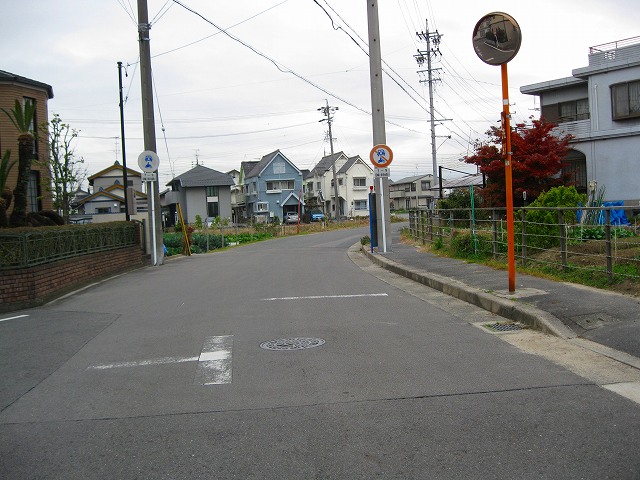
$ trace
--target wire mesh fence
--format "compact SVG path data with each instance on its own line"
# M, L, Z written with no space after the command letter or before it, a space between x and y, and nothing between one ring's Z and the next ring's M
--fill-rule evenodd
M607 276L608 280L629 278L638 281L640 277L640 227L637 218L629 223L625 212L632 215L637 211L637 207L608 207L556 208L524 207L514 213L514 243L517 260L523 266L535 264L550 267L564 271L579 271ZM459 256L494 258L498 260L502 257L506 260L508 243L507 236L506 211L498 208L484 209L411 210L409 214L409 234L415 240L441 248L447 247Z

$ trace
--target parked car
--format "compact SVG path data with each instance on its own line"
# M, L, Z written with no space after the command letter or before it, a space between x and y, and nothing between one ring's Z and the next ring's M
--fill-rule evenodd
M310 219L312 222L323 221L324 221L325 217L325 215L319 210L315 210L310 212Z
M297 213L295 212L289 212L285 214L284 223L287 224L295 224L299 223L299 217Z

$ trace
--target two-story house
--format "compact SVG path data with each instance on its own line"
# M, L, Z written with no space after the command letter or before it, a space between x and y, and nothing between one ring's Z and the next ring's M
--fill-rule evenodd
M185 223L189 224L196 222L196 216L200 216L201 220L218 217L225 219L232 219L231 194L231 189L235 182L231 175L197 164L194 168L174 178L166 184L171 190L162 192L160 199L166 226L173 226L177 221L178 203Z
M373 168L359 156L348 157L343 151L334 154L323 157L318 163L305 177L305 197L310 205L324 210L325 214L331 218L342 217L369 216L368 196L370 188L373 184ZM334 165L338 184L338 199L336 200L333 175Z
M571 145L572 149L565 161L564 173L570 173L578 190L584 192L605 187L605 201L623 201L629 205L637 205L640 198L640 189L638 185L638 173L640 165L640 66L640 36L590 48L588 57L589 65L572 71L573 76L520 87L521 93L540 96L541 117L558 124L556 131L562 134L568 133L574 136Z
M433 174L425 174L402 178L397 181L393 181L389 186L389 193L392 210L412 209L430 206L433 201L434 195ZM436 184L435 188L439 188Z
M303 182L302 173L281 151L277 150L261 158L246 175L244 179L246 214L253 222L264 223L274 221L276 217L282 221L289 212L303 213L305 204L302 195Z
M48 135L35 131L39 126L48 121L47 101L54 97L52 87L44 83L4 71L0 70L0 108L9 111L13 110L16 99L24 106L27 103L35 105L35 117L32 122L31 129L36 136L36 141L34 145L34 159L40 161L32 161L30 169L27 196L27 212L33 212L52 209L52 201L50 187L50 173L46 163L49 156ZM12 161L18 159L18 140L19 132L5 114L0 112L0 157L8 150L12 151L10 157ZM17 163L8 174L6 187L13 192L17 182L18 170ZM12 202L7 213L11 212L13 206Z
M130 214L147 212L147 195L142 190L141 173L127 167L127 186L124 185L124 168L117 160L114 164L88 177L88 181L92 193L81 197L74 205L80 216L93 216L92 221L117 220L112 214L125 214L125 188L128 188L127 193L130 198ZM95 218L101 215L109 215L109 218Z

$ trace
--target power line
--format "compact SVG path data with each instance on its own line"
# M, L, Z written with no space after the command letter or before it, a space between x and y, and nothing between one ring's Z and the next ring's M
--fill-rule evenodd
M217 29L235 42L239 43L261 57L273 64L280 72L290 74L328 95L335 99L340 101L351 107L368 115L372 113L364 109L319 85L291 69L242 40L216 24L198 12L185 5L178 0L171 0L175 3L197 16ZM417 133L421 133L402 125L387 121L390 124Z

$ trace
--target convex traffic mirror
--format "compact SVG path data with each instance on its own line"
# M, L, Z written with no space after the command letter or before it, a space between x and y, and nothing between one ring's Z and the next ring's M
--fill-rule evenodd
M477 23L474 29L473 36L473 47L478 57L484 62L491 65L500 65L505 64L512 60L518 52L522 40L520 27L516 21L510 15L500 12L493 12L481 18Z

